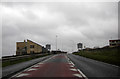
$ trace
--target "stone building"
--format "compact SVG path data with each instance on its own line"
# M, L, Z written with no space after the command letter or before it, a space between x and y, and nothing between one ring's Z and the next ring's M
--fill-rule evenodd
M31 54L42 53L42 51L43 47L40 45L32 41L27 39L27 41L24 40L24 42L17 42L16 45L16 55L20 55Z
M109 45L112 46L120 46L120 39L115 39L117 40L109 40Z

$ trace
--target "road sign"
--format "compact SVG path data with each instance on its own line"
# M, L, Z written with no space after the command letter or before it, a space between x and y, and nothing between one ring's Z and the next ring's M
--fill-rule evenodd
M78 43L77 45L78 49L83 47L82 43Z

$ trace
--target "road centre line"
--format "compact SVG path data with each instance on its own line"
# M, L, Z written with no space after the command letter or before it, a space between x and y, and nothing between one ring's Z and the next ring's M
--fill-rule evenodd
M37 65L34 65L36 66L32 66L35 67L41 67Z
M81 69L77 69L77 70L85 79L89 79L84 75L86 74L82 74L84 73L79 70ZM70 63L72 63L75 67L75 64L68 58Z
M82 73L84 72L82 72L78 69L77 69L80 74L86 79L89 79Z
M74 67L72 64L70 67Z
M29 75L30 74L23 73L17 76L15 77L21 77Z
M74 67L75 65L72 61L69 61Z
M56 56L58 55L55 55L41 62L43 63L51 59Z
M73 68L75 69L71 69L69 70L76 71L77 71L77 69Z
M81 78L83 77L79 74L73 74L73 75Z
M32 68L26 71L30 71L39 70L37 69Z

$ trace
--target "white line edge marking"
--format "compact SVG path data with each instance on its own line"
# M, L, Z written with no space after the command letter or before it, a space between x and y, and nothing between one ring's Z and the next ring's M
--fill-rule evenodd
M74 67L72 64L70 67Z
M36 65L37 64L33 65L33 66L26 68L28 69L25 69L22 71L16 74L9 78L11 78L16 77L26 71L30 69ZM39 64L44 64L44 61L46 61L56 56L56 55L53 56L47 59L42 61L40 63L36 63Z
M55 55L41 62L43 63L55 57L56 56L58 55Z
M41 67L37 65L33 66L31 67Z
M23 73L25 74L20 74L17 76L15 77L21 77L29 75L30 74Z
M16 77L26 71L27 71L33 67L34 65L30 67L16 74L11 77L11 78Z
M30 71L39 70L37 69L32 68L26 71Z
M73 66L75 66L75 64L71 61L70 61Z
M39 62L41 63L36 63L39 65L44 63Z
M86 79L89 79L78 69L77 69L80 74Z
M25 69L22 71L12 76L11 78L14 77L16 77L26 71L27 71L36 65L36 64L34 65L33 66L26 68L28 69ZM37 63L37 65L45 64L43 62L43 61L39 63ZM49 59L49 58L48 57L48 59Z
M78 69L77 70L85 79L89 79L82 73L84 72L82 72ZM73 65L73 62L71 61L70 60L68 56L69 61L72 62ZM75 66L75 65L74 64L74 66Z
M71 69L69 70L76 71L77 71L77 69L73 68L75 69Z
M72 74L75 76L82 78L81 74Z

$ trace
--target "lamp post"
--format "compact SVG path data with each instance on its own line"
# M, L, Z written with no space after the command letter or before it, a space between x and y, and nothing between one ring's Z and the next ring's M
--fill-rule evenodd
M57 34L56 36L56 52L57 50Z
M72 42L72 53L73 51L74 41L73 40L69 40Z

